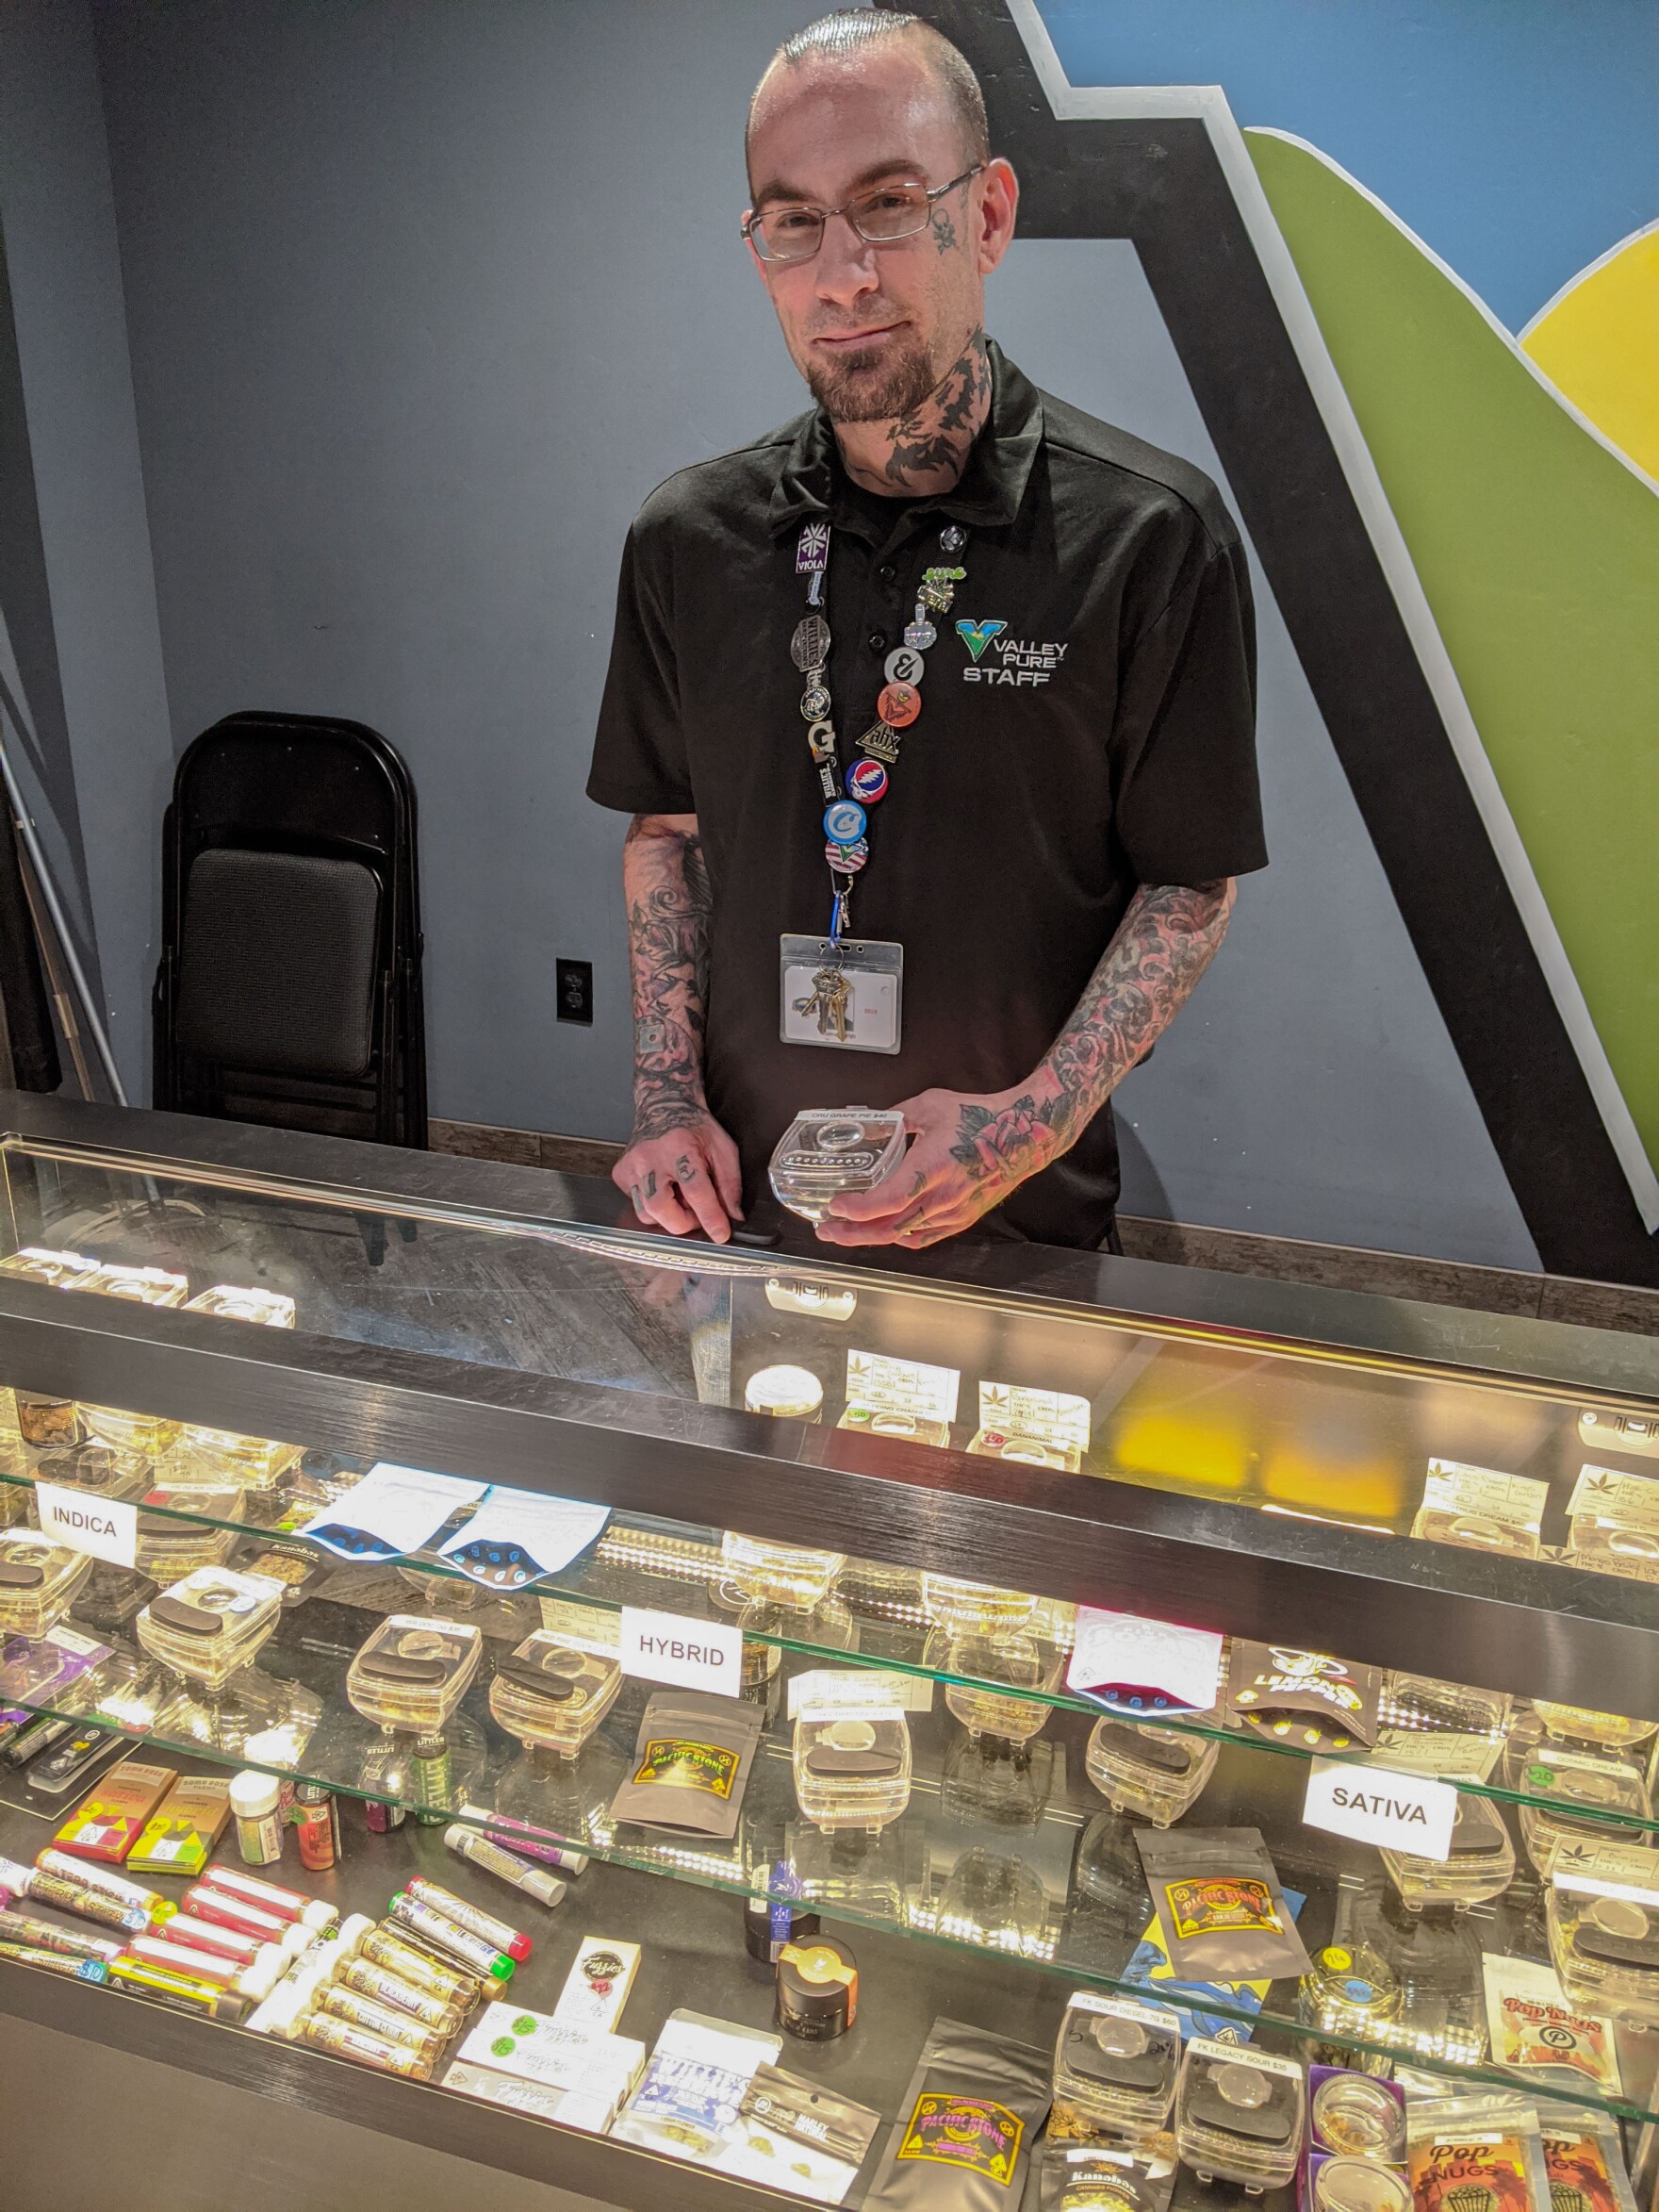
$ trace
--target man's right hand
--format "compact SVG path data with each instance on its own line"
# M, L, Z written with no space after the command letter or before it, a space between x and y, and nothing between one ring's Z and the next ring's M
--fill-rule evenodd
M640 1220L680 1236L700 1228L714 1243L730 1242L731 1220L742 1220L740 1155L734 1143L710 1114L690 1112L682 1122L643 1134L637 1128L626 1152L612 1170L612 1180L631 1199Z

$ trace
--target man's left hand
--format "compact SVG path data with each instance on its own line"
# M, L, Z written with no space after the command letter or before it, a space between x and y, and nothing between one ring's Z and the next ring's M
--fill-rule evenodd
M840 1246L895 1245L907 1249L920 1249L962 1232L1064 1148L1028 1085L977 1097L936 1088L898 1104L913 1142L892 1174L869 1191L837 1197L816 1232L820 1241Z

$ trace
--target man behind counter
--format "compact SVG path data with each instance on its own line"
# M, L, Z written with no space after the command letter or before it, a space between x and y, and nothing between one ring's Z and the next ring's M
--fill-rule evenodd
M913 1140L895 1171L871 1192L839 1198L817 1232L828 1244L925 1246L975 1227L1083 1247L1112 1244L1119 1177L1109 1094L1177 1014L1223 941L1239 875L1266 865L1254 753L1254 617L1244 554L1213 485L1196 469L1035 389L984 334L984 282L1012 239L1018 186L1009 163L991 156L980 87L956 47L914 17L860 9L829 16L786 41L764 73L749 111L746 240L816 408L739 452L682 470L649 497L629 535L588 795L632 817L623 850L635 1024L634 1131L614 1176L649 1223L725 1242L790 1119L805 1106L901 1104Z

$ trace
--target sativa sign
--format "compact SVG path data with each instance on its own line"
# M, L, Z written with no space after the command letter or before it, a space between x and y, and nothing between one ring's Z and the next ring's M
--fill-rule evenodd
M1304 1808L1305 1824L1360 1841L1441 1862L1449 1857L1458 1792L1453 1784L1426 1775L1406 1774L1353 1761L1315 1759L1311 1765Z
M41 1482L35 1487L41 1533L53 1542L113 1564L132 1569L136 1564L137 1509L134 1503L93 1498L75 1489Z

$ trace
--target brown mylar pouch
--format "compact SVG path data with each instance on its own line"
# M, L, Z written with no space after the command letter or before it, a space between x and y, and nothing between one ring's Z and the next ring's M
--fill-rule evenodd
M1051 2102L1049 2053L944 2017L933 2023L906 2091L865 2203L865 2212L1017 2212L1034 2139Z
M749 1767L765 1718L760 1708L735 1700L687 1691L659 1691L649 1698L641 1720L630 1773L612 1799L612 1818L659 1829L725 1839L734 1837Z
M1174 1976L1223 1983L1300 1977L1312 1970L1308 1956L1296 1931L1272 1860L1258 1829L1137 1830L1135 1839Z
M1318 1755L1374 1745L1382 1678L1378 1670L1292 1646L1243 1642L1234 1644L1228 1675L1225 1715L1229 1723Z

